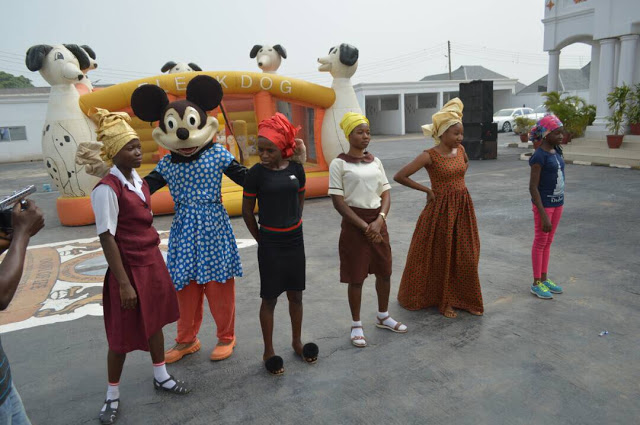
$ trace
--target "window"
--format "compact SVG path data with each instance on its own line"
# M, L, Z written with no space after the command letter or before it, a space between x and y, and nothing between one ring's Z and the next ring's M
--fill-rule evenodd
M381 110L383 111L387 111L398 110L399 108L399 101L398 96L392 95L390 96L381 96Z
M436 108L437 104L437 94L433 93L423 93L418 95L418 109L429 109Z
M13 127L0 127L0 142L13 141L27 141L26 130L26 126L15 126Z
M513 114L514 117L522 115L522 111L520 110L516 110Z

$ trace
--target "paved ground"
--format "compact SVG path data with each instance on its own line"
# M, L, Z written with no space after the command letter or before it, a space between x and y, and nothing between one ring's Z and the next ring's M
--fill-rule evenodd
M193 393L183 398L156 393L152 387L150 362L147 353L133 353L127 360L121 385L122 409L121 424L189 424L234 423L287 424L374 424L441 423L464 424L636 424L640 415L640 335L640 288L638 284L640 249L639 200L640 175L638 171L567 165L567 204L552 250L551 275L566 291L551 301L539 301L528 292L533 224L527 187L529 172L527 162L517 160L522 149L500 148L498 161L473 161L466 177L478 218L482 247L480 270L486 313L481 319L461 312L457 319L446 319L434 310L410 312L398 307L395 296L415 222L424 204L424 195L394 184L389 225L394 256L391 313L409 326L409 333L401 336L372 326L376 309L374 283L368 279L363 300L364 325L370 347L358 350L349 344L349 315L345 287L338 282L337 242L340 219L327 198L308 201L305 210L305 234L308 272L304 337L320 344L320 362L312 367L295 358L289 346L290 330L285 300L277 308L275 345L285 361L286 373L281 377L268 376L261 364L262 345L257 314L259 303L256 246L240 249L246 275L237 284L237 322L238 346L234 355L226 361L212 364L207 358L215 342L212 318L207 314L200 337L204 349L169 369L194 387ZM93 424L104 396L106 344L101 317L86 317L76 320L5 333L1 339L11 361L14 378L34 424ZM64 228L58 225L54 210L56 193L35 194L34 198L47 212L47 228L34 238L33 245L94 236L94 228ZM425 147L424 140L408 137L401 141L386 140L371 144L371 150L382 159L389 177ZM8 164L0 167L0 194L23 184L48 182L40 164ZM240 217L232 222L238 239L250 238ZM171 217L156 217L156 228L169 229ZM167 347L175 333L175 325L165 328ZM500 134L501 146L515 137ZM427 180L426 172L417 179ZM598 336L605 329L610 335Z

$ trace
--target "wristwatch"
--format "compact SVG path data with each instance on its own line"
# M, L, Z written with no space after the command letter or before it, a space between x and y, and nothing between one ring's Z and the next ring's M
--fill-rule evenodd
M386 214L383 212L379 212L379 215L384 219L382 220L386 221Z

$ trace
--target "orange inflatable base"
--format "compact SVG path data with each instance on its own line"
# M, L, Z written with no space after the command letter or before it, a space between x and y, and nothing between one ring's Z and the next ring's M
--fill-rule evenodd
M56 207L61 224L65 226L83 226L95 223L95 219L91 205L90 197L81 197L65 198L61 197L57 199ZM222 192L223 204L227 210L229 216L238 216L242 214L242 188L228 180L225 176ZM306 198L314 198L327 196L329 175L328 171L307 172L306 189ZM174 214L174 203L167 186L152 195L151 206L155 215Z

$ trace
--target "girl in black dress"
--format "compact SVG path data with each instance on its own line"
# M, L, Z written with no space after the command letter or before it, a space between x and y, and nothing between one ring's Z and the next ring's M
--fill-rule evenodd
M272 342L274 319L274 311L278 296L286 290L292 327L292 347L307 363L316 363L318 355L318 347L315 343L301 344L301 331L303 311L302 292L305 288L305 258L302 225L302 213L304 202L306 177L302 164L289 160L296 150L296 143L302 145L302 140L294 138L297 131L283 114L277 113L274 117L260 122L258 134L258 152L261 162L254 165L249 171L245 179L242 210L244 220L249 230L258 243L258 258L260 274L260 294L262 301L260 312L260 319L265 347L263 357L266 369L273 374L278 375L284 372L283 359L275 354ZM259 206L259 227L253 214L257 198Z

